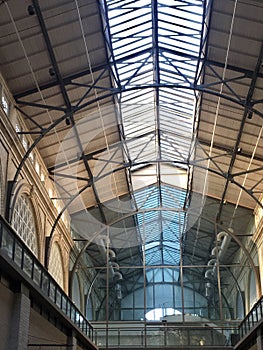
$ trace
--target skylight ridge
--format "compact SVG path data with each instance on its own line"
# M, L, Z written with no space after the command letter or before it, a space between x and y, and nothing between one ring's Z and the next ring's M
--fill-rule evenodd
M173 233L177 246L168 248L180 250L180 236L185 226L184 221L185 213L173 211L177 208L183 210L187 201L188 165L187 161L190 152L193 137L195 97L192 87L195 81L201 38L204 0L169 0L105 1L108 7L109 25L113 50L112 61L116 66L123 91L121 95L123 129L132 163L131 178L137 207L147 211L137 214L138 228L142 237L149 231L157 242L164 242L161 249L166 250ZM151 212L151 208L158 208L163 205L171 207L171 212L160 213ZM160 258L164 265L168 255L163 251ZM156 260L146 252L146 261ZM148 164L148 167L142 166L137 167L136 164ZM145 94L145 89L148 84L150 87ZM177 89L185 85L188 89ZM154 192L149 192L150 187Z

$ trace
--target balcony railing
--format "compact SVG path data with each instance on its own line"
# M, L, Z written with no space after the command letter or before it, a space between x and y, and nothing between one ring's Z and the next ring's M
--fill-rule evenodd
M122 348L126 347L133 348L154 348L152 347L165 348L174 347L178 348L208 346L211 347L231 347L233 336L238 329L234 327L219 327L213 324L199 325L183 325L168 323L164 323L160 322L153 325L149 323L132 323L114 322L108 324L106 328L104 323L94 323L94 340L97 346L104 348Z
M262 296L253 307L243 320L240 325L239 329L239 333L240 339L241 339L247 335L256 325L262 318L263 316L263 296Z
M182 345L202 345L205 341L207 345L233 345L233 335L235 335L235 341L244 337L250 332L263 317L263 297L257 302L241 323L238 329L235 327L224 328L212 327L189 328L169 325L162 325L157 327L149 326L124 327L112 327L108 328L101 324L93 329L93 327L86 318L79 310L34 255L26 246L4 219L0 216L0 249L1 253L12 260L19 269L34 283L49 300L53 303L87 336L98 345L107 345L116 347L126 345L131 337L133 345L146 347L157 343L162 346L173 345L178 345L181 341Z
M93 340L93 327L86 318L79 310L52 277L45 268L25 245L9 225L0 216L0 250L2 255L5 255L13 261L17 267L21 269L24 274L31 279L34 283L48 299L58 307L80 330L80 331Z

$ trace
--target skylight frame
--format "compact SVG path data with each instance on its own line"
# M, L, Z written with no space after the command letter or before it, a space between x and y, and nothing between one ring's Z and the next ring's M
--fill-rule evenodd
M131 161L131 178L142 168L147 164L154 164L160 154L162 159L172 162L174 167L182 169L187 174L188 169L187 160L191 151L194 125L194 117L195 95L191 90L195 82L197 67L202 36L202 11L204 2L200 0L153 1L149 0L135 1L115 1L107 0L109 23L113 23L111 35L111 40L113 48L114 63L118 72L120 83L124 88L120 99L124 106L121 112L121 117L125 138ZM156 186L156 203L150 202L149 197L146 201L148 211L154 204L157 208L163 201L163 196L169 196L164 189L169 185L162 182L162 163L156 162L156 176L152 175L152 186ZM180 236L184 227L184 214L180 213L182 222L172 223L171 230ZM152 213L144 216L144 225L151 225L158 215ZM182 202L182 208L186 208L188 197L184 188L180 190L183 195L177 194ZM143 28L142 19L148 17L151 12L151 22L147 19L144 32ZM147 97L150 97L147 112L143 113L144 108L140 104L147 105ZM159 218L163 216L164 223L169 220L169 215L160 213ZM141 214L137 214L138 229L140 232ZM134 193L138 208L140 208L140 201L138 196ZM139 9L140 5L146 12L146 17L142 13ZM176 86L184 86L188 89L178 90ZM160 242L164 240L163 234L160 232ZM133 42L132 46L127 45L129 39ZM145 93L144 89L148 84L150 88ZM148 35L151 28L152 35L150 40ZM177 145L177 151L174 150L172 145ZM171 24L171 21L176 21L176 25ZM131 19L131 15L139 15ZM170 85L169 90L165 85ZM197 9L198 14L194 14ZM169 122L173 119L174 123Z

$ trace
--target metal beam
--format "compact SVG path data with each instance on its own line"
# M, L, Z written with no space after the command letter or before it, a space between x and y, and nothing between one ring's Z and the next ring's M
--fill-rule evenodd
M22 109L17 106L14 107L23 115L27 118L36 126L41 130L41 132L45 129L30 116L22 110Z
M241 139L247 118L249 113L249 109L248 106L251 105L252 100L255 89L258 76L262 66L263 52L263 42L262 40L261 47L256 65L255 69L252 76L250 85L248 93L247 92L246 102L239 130L233 151L233 152L227 173L229 179L227 179L222 195L219 209L217 215L217 220L220 221L220 218L222 213L224 202L229 185L230 182L232 182L233 177L232 173L238 152L239 147L241 140Z
M92 67L92 72L95 73L102 70L107 70L105 69L111 70L111 66L122 63L124 60L127 61L136 57L137 56L148 52L150 54L151 49L147 49L133 55L129 55L124 58L118 60L114 60L114 62L110 63L108 62L99 66ZM59 82L56 80L49 83L41 85L39 88L33 88L13 95L16 101L17 101L24 97L28 96L35 93L39 93L39 89L42 91L52 88L59 85ZM87 69L80 72L62 78L62 83L63 81L64 86L71 84L75 80L76 80L85 76L89 76L91 73L91 69ZM228 64L226 67L227 70L233 71L245 75L243 76L250 79L253 75L253 71L240 67L233 65ZM224 63L209 59L200 57L200 62L204 64L204 66L214 66L222 69L225 67ZM164 48L160 51L166 52L166 51L177 55L181 57L185 57L187 59L197 60L198 57L191 55L179 52L172 51ZM259 72L258 75L259 78L263 78L263 73ZM120 89L120 83L119 86Z
M17 168L13 181L11 186L10 193L12 193L14 186L23 167L29 155L32 151L45 136L58 125L62 122L67 118L69 118L73 113L69 112L60 117L54 121L51 125L44 129L40 136L37 137L32 144L28 149L25 154ZM236 101L235 99L223 94L217 92L204 89L199 90L198 86L193 87L191 86L187 87L179 84L175 87L184 89L200 91L216 96L223 98L247 109L249 109L259 116L263 118L263 113L258 110L249 107L246 101ZM117 88L116 91L98 97L93 100L89 101L78 107L75 111L76 112L88 106L105 98L121 93ZM152 87L156 88L156 84L152 84L145 86L139 86L125 89L126 91L130 91ZM262 205L255 196L244 189L241 185L234 181L234 183L248 193L256 202L261 208ZM9 196L7 200L7 208L11 209L10 205L11 205L12 196ZM160 87L167 88L174 88L174 85L160 84ZM124 166L116 170L124 169L130 165L126 164ZM7 210L8 219L10 220L9 211ZM218 173L210 169L210 171L216 174ZM145 162L137 165L145 165ZM179 165L180 161L175 164ZM85 188L81 189L85 191ZM72 201L76 198L74 197ZM59 215L58 219L61 217Z
M67 111L66 108L56 106L52 105L37 103L32 102L28 101L24 101L17 99L16 98L16 103L20 105L28 106L37 108L47 110L53 110L60 111L64 113L68 112Z
M66 107L66 111L69 115L69 118L71 122L75 136L77 140L78 147L82 156L82 160L87 171L91 186L93 190L95 199L98 205L100 211L101 217L105 224L106 220L100 200L95 186L93 180L93 175L89 166L87 159L85 158L83 148L75 122L73 114L75 109L72 106L61 75L55 55L42 14L38 1L39 0L33 0L33 4L39 23L44 38L55 75L59 84L59 87L65 103ZM81 98L80 102L83 100ZM47 256L46 263L48 259Z
M13 95L15 100L19 100L22 98L39 92L39 90L42 91L58 86L59 84L57 80L53 81L42 85L41 84L39 88L40 89L36 88L29 89L27 90ZM84 76L90 76L91 72L90 68L77 73L73 74L67 77L63 77L62 79L64 86L72 84L72 81L76 80ZM95 73L102 70L109 68L109 64L106 64L98 66L92 68L92 72Z
M71 111L71 104L62 78L55 55L49 36L47 30L43 16L39 4L38 0L34 0L32 1L37 18L47 47L48 52L55 74L56 78L58 82L59 86L61 92L68 111Z

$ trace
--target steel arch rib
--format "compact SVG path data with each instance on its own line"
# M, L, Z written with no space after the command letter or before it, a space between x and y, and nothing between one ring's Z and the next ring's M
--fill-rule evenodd
M229 235L238 245L244 252L253 270L255 275L257 291L258 295L261 295L261 289L259 272L255 265L253 260L250 254L240 239L230 230L222 225L206 217L202 219L219 227L229 234ZM80 261L81 257L90 244L96 239L96 237L103 233L107 228L104 228L99 231L95 232L91 240L87 240L85 244L82 248L77 257L70 273L69 287L71 287L73 280L74 274ZM119 222L136 214L154 211L160 211L162 210L174 212L178 212L178 209L166 208L150 208L148 209L141 209L134 213L130 213L126 215L111 222L110 225L113 225Z
M50 243L57 225L62 215L72 202L91 185L89 182L88 184L81 188L81 189L78 193L71 197L67 204L63 207L61 211L58 215L52 227L52 229L48 238L48 243L46 249L46 265L48 265L49 256L51 247L50 248ZM231 182L236 185L249 195L249 196L253 198L258 205L262 208L263 208L263 204L248 190L245 188L240 184L233 179L232 178ZM227 178L228 177L223 174L212 169L208 169L204 166L198 165L194 165L198 168L199 168L203 169L227 179ZM122 170L123 170L130 167L130 164L126 164L116 169L117 171ZM95 180L100 180L107 176L111 174L111 172L107 172L109 173L104 174L100 177ZM138 211L136 211L128 215L136 215ZM107 224L102 230L102 232L104 231L106 227L110 225L111 224ZM178 165L178 163L182 164L186 164L186 162L176 162ZM167 163L167 160L162 162ZM150 162L153 163L157 163L155 162ZM177 211L179 210L175 210L173 211ZM149 164L148 161L147 164Z
M121 93L136 90L140 90L148 88L182 89L192 90L209 94L220 97L224 99L234 103L242 107L251 111L262 118L263 118L263 113L254 108L249 105L245 102L237 100L232 97L218 92L205 89L200 86L188 86L164 84L149 84L149 85L124 88L122 89L116 89L102 96L100 96L77 107L73 107L72 111L66 113L59 118L48 127L42 131L43 132L39 135L28 149L18 166L15 174L13 180L10 185L10 195L7 200L7 211L6 215L9 222L10 221L11 201L11 196L14 190L14 186L23 167L31 152L46 135L67 118L71 116L72 114L80 111L84 108L89 106L96 102ZM263 204L260 203L255 196L235 181L231 181L241 188L247 193L255 200L257 204L263 207ZM196 166L205 169L218 175L223 176L212 169L195 165ZM65 205L65 206L61 212L58 216L58 220L56 220L56 226L59 219L62 214L66 209L69 205ZM87 188L91 185L89 184L81 190L81 193ZM127 165L126 165L116 170L119 170L127 168ZM77 197L74 196L72 201L70 203ZM52 234L54 231L52 228ZM79 192L76 196L80 194Z

